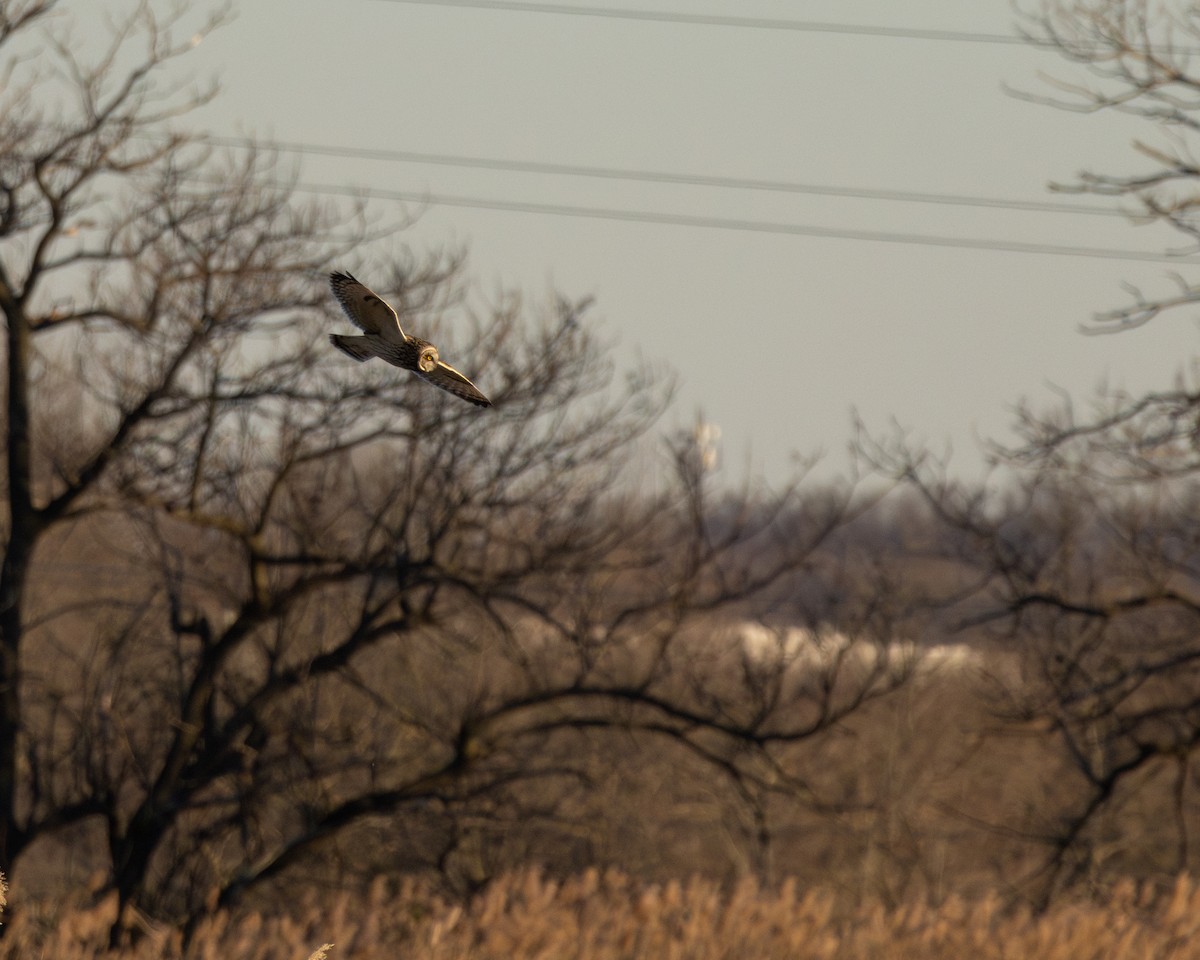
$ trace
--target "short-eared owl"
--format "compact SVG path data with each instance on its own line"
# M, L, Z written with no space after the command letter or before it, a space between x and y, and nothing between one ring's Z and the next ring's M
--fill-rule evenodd
M347 272L335 272L330 275L330 286L334 296L351 322L364 332L363 336L330 335L331 344L360 363L376 356L396 366L411 370L427 381L465 400L483 407L491 406L491 401L464 375L439 359L437 348L428 341L403 333L396 310Z

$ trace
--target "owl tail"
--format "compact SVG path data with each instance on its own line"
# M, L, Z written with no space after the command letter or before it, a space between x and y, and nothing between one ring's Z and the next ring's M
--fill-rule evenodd
M341 351L355 360L361 362L365 361L377 355L366 336L351 336L332 334L329 337L331 343Z

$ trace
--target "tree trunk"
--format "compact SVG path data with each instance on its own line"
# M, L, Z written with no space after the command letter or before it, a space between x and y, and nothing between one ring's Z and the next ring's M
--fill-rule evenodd
M18 740L21 725L19 659L22 624L23 596L29 561L37 536L37 518L32 498L30 418L28 391L28 367L31 348L31 332L20 306L9 309L7 317L7 472L10 518L8 543L0 573L0 870L7 874L22 844L16 813Z

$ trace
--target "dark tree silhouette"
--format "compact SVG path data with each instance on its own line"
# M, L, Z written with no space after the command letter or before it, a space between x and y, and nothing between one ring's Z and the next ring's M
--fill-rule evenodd
M597 743L618 758L625 738L665 745L759 812L764 791L800 789L780 749L821 732L904 679L896 670L869 670L839 679L837 661L815 678L704 653L703 635L812 567L817 550L864 506L849 488L801 495L799 486L714 493L705 460L686 436L664 449L652 437L673 390L668 373L639 362L621 366L582 305L561 301L538 311L514 299L474 312L462 298L458 257L435 254L389 272L361 267L368 232L358 212L299 202L269 154L251 150L222 157L174 127L211 93L170 87L171 64L193 46L192 12L161 21L147 4L116 28L110 49L82 63L65 41L51 46L55 82L47 85L20 47L57 4L7 5L0 17L0 52L10 69L0 101L0 304L7 330L6 467L9 516L0 581L0 868L6 873L35 842L82 824L101 830L126 924L137 906L195 915L211 892L227 904L371 824L407 823L410 862L443 864L490 823L564 822L595 770ZM357 366L330 349L326 335L336 313L325 279L330 268L352 268L404 310L405 324L442 343L496 403L478 410L382 364Z
M1170 388L1138 395L1105 391L1083 410L1065 399L1054 410L1018 409L1018 443L992 447L997 472L991 483L977 487L951 481L944 463L903 443L864 443L871 461L913 485L943 525L942 546L963 570L966 587L951 599L959 625L1021 655L1020 674L1001 683L997 701L1004 718L1053 735L1059 761L1039 785L1039 802L1008 822L991 826L1040 847L1044 854L1024 877L1033 898L1043 906L1064 889L1084 887L1118 875L1168 876L1197 867L1195 751L1200 742L1200 530L1196 521L1200 394L1190 369ZM1081 4L1048 0L1024 12L1029 39L1055 51L1080 69L1052 82L1055 93L1025 96L1066 110L1121 114L1146 121L1146 138L1134 141L1135 170L1122 173L1085 172L1073 183L1051 188L1121 199L1136 219L1167 224L1187 241L1180 254L1194 253L1199 236L1195 216L1200 170L1194 161L1200 104L1194 53L1200 38L1193 13L1136 0ZM1097 316L1088 333L1125 331L1200 301L1200 291L1182 263L1169 292L1148 294L1130 286L1132 303Z

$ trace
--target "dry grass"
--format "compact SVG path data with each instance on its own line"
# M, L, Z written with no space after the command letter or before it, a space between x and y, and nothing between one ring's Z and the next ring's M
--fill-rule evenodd
M447 905L414 883L388 895L381 883L366 898L346 895L300 904L292 917L210 916L185 950L177 930L149 928L136 947L109 953L102 945L114 911L110 900L92 908L24 908L0 942L0 958L52 957L58 960L147 960L154 957L202 960L388 960L400 956L420 960L611 960L624 957L663 960L736 960L886 958L890 960L1024 960L1033 956L1043 960L1165 960L1200 957L1200 884L1181 876L1168 896L1157 897L1131 883L1118 887L1105 902L1064 905L1043 916L1001 909L996 898L970 903L953 898L936 908L916 905L888 911L876 905L844 915L827 892L799 890L794 883L768 892L747 881L728 891L702 879L649 886L616 872L590 871L564 881L553 881L534 871L516 874L494 883L467 906ZM338 945L326 943L313 952L311 945L328 938Z

